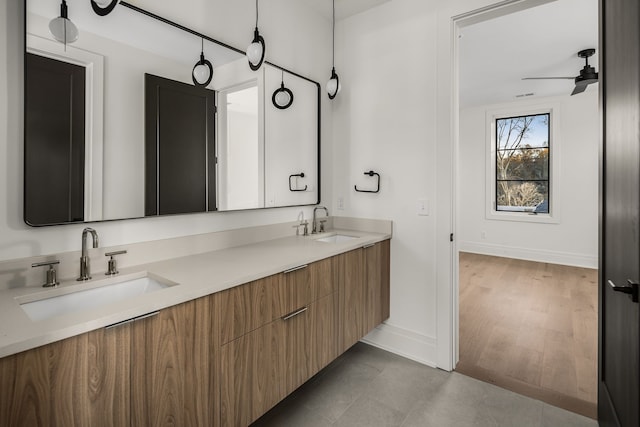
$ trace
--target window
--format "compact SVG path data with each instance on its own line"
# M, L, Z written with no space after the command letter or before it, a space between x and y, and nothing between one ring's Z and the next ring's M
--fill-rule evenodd
M560 121L560 106L555 101L543 104L523 103L504 104L495 109L486 111L486 218L494 220L546 223L560 223L560 200L559 169L561 141L558 140Z
M550 156L550 113L500 118L495 118L495 210L505 212L550 213L550 178L549 174Z

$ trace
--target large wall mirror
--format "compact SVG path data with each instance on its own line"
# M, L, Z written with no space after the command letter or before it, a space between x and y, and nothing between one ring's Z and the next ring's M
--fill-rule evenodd
M94 13L89 0L67 0L68 17L78 29L77 41L57 42L49 28L51 20L62 14L59 0L26 0L25 87L25 222L33 226L120 219L193 212L238 210L315 204L319 202L320 84L274 64L266 63L257 71L250 71L244 52L121 1L110 14L101 17ZM191 72L202 55L212 64L213 77L207 87L196 85ZM293 94L293 103L286 109L276 108L271 95L284 83Z

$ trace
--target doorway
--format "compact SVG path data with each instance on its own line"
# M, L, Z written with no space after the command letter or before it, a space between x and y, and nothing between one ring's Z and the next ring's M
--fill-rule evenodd
M527 77L575 77L584 64L577 56L577 51L597 47L598 29L597 1L591 0L593 10L577 0L540 1L532 0L471 16L458 23L459 120L456 165L456 218L459 289L458 298L459 362L455 370L591 417L596 417L597 383L598 138L598 109L597 84L572 97L574 82L569 79L522 80ZM536 142L532 131L516 146L500 146L499 130L500 120L538 116L548 114L549 132L546 141ZM503 175L499 165L501 150L511 150L510 169ZM528 169L522 166L534 163L547 155L548 170L536 165ZM500 177L509 182L510 195L499 185ZM578 8L585 16L576 18ZM568 30L567 23L577 26Z

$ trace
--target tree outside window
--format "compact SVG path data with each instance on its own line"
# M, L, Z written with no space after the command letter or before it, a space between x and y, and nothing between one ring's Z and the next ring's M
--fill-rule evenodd
M503 118L496 119L496 211L550 213L549 193L550 189L549 168L550 147L549 143L550 137L550 113L542 114Z

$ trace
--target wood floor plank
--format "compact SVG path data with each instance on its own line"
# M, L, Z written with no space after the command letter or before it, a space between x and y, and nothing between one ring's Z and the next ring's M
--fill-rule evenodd
M578 408L583 415L594 416L597 396L597 270L466 253L460 253L459 295L460 311L460 361L456 370L490 382L517 386L516 392L521 392L571 410Z

